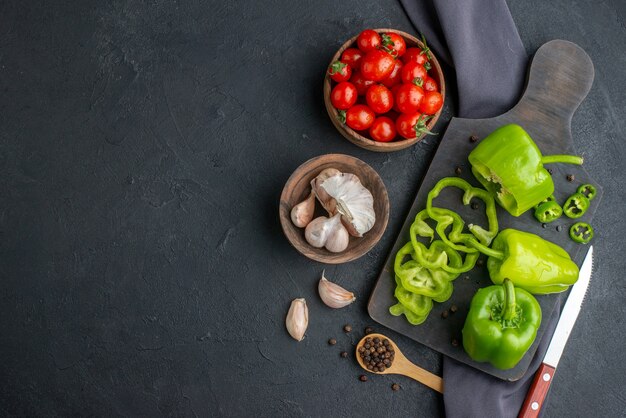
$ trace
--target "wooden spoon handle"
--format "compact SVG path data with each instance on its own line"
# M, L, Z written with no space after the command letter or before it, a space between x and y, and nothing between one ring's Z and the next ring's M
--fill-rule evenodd
M443 393L443 379L440 377L410 362L406 361L399 365L397 373L399 373L411 378L423 384L440 393Z

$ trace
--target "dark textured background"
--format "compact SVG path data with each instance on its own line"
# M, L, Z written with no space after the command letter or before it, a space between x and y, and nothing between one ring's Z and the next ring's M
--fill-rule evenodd
M2 0L0 10L0 415L205 416L442 415L442 398L417 383L400 378L374 377L361 384L356 363L339 357L371 323L365 309L373 284L397 235L439 139L434 136L409 149L391 154L374 154L345 141L327 119L321 95L323 73L330 57L343 41L366 27L391 27L414 32L397 1L388 0L372 4L353 1L183 2L167 1L57 2ZM548 39L563 38L579 44L591 57L597 70L593 87L572 121L575 144L595 179L606 188L595 222L596 270L584 309L560 364L545 410L547 416L618 416L626 411L626 361L625 342L624 218L626 80L626 7L622 1L543 1L510 2L511 11L529 55ZM348 264L329 267L301 257L283 237L277 217L279 192L291 172L307 158L330 152L352 154L373 165L387 185L392 208L388 229L380 243L366 256ZM358 302L345 309L331 312L316 296L316 284L324 266L330 278L357 292ZM291 298L306 297L311 319L306 339L298 345L284 330L284 318ZM441 372L441 356L389 331L410 358L432 371ZM438 129L442 131L454 110L454 95L450 95ZM347 336L340 329L347 322L359 331ZM403 385L399 393L388 389L393 381ZM325 343L330 336L339 340L334 348Z

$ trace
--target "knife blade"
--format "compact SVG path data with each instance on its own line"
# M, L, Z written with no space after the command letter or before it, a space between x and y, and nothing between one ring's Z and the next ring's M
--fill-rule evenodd
M520 418L537 417L545 399L554 375L557 366L572 329L578 316L589 284L592 272L593 256L593 247L591 246L588 251L580 270L578 280L573 286L571 290L561 314L543 361L539 368L535 374L533 381L518 416Z

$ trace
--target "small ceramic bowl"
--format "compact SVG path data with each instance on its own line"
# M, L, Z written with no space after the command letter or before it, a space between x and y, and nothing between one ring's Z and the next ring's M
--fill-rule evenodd
M389 215L389 202L386 188L376 171L363 161L347 155L339 154L326 154L309 160L304 163L293 172L284 187L280 200L279 216L284 233L291 244L302 254L310 259L329 264L338 264L354 260L366 254L381 238L386 228ZM351 173L357 175L362 183L373 195L376 220L373 228L361 237L351 237L347 249L339 253L333 253L323 248L316 248L307 243L304 234L304 228L298 228L292 223L290 215L292 208L309 196L311 189L310 182L322 171L328 168L334 168L345 173ZM316 200L316 213L327 216L320 203Z
M330 79L327 72L324 81L324 100L326 108L332 122L342 135L351 142L361 147L372 151L381 152L385 152L396 151L407 148L421 140L426 134L410 139L405 139L399 136L391 142L381 142L375 141L355 131L339 120L338 112L332 105L330 99L330 92L336 83ZM445 81L441 67L437 59L431 51L432 58L430 61L432 67L429 71L429 76L433 78L439 86L440 91L445 103ZM424 44L415 37L405 32L392 29L373 29L379 33L395 33L403 37L406 43L407 48L414 47L420 47ZM344 51L350 47L356 47L356 41L358 34L343 44L333 57L331 63L339 60ZM428 130L432 130L438 120L443 107L434 115L427 124Z

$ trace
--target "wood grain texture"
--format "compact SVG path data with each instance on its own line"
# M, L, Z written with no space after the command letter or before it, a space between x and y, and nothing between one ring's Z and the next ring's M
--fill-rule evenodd
M324 81L324 100L326 109L333 124L344 137L356 145L371 151L382 152L396 151L407 148L423 139L425 135L411 139L404 139L398 136L400 139L389 142L377 142L360 134L339 121L337 109L332 106L330 99L330 93L332 88L335 84L326 73ZM440 92L445 104L445 94L446 90L445 81L441 67L435 55L431 52L432 58L430 62L433 68L429 71L429 75L436 81L440 88ZM379 33L395 33L403 37L405 40L407 47L422 47L423 43L415 37L405 32L393 29L386 28L382 29L373 29ZM333 57L331 63L339 60L343 52L350 47L355 47L355 42L358 36L356 35L342 45ZM443 109L443 104L441 109L435 113L427 125L428 130L432 130L437 122Z
M516 367L508 370L500 370L486 363L477 363L470 359L460 344L452 345L452 340L462 341L461 332L472 296L479 288L492 285L485 264L455 279L453 296L446 303L436 304L426 322L419 326L412 326L403 318L389 315L388 308L396 302L393 293L395 286L393 271L393 259L399 248L409 240L409 228L416 214L425 207L427 192L443 177L455 175L455 167L461 167L461 177L479 187L471 172L467 157L476 144L468 140L471 134L483 138L500 126L511 123L520 124L533 138L544 155L574 153L570 122L574 112L589 90L594 76L593 66L586 52L571 42L558 40L546 43L538 49L532 61L524 95L516 106L504 114L494 118L476 120L453 118L448 127L395 244L379 277L368 306L370 316L375 320L433 349L502 379L516 380L522 377L527 369L546 328L545 320L539 328L536 340ZM568 228L575 220L563 217L544 228L534 218L530 210L516 219L498 206L499 229L514 228L534 233L563 247L580 266L582 259L578 251L582 248L568 237ZM582 166L552 164L556 200L562 204L582 183L595 184L599 193L582 220L590 222L602 196L602 188L593 180ZM451 191L441 195L435 204L457 210L465 220L483 225L487 224L481 210L475 211L462 206L460 196ZM537 297L545 319L550 317L561 295L541 295ZM458 311L445 320L441 320L441 313L453 304L457 305ZM566 180L567 174L574 174L576 179L573 183ZM483 218L476 219L478 211Z
M521 418L533 418L538 416L548 392L555 373L555 368L542 363L536 373L526 398L520 410L518 417Z
M311 259L330 264L339 264L356 259L367 253L380 239L385 230L389 215L389 202L386 188L379 175L368 165L355 157L339 154L326 154L307 161L295 170L288 180L283 189L280 200L279 216L284 234L292 245L302 254ZM349 245L345 251L338 253L333 253L323 248L315 248L307 243L304 237L304 228L298 228L291 222L290 213L292 208L309 196L311 189L310 182L322 171L328 168L335 168L344 173L351 173L357 175L362 183L373 195L376 220L372 229L359 238L351 236ZM321 210L321 205L316 201L316 216L328 215Z
M396 374L403 375L415 380L440 393L443 393L444 389L443 379L436 375L416 365L406 358L395 342L385 335L374 333L363 337L356 346L355 353L358 364L366 371L377 374ZM374 372L367 369L358 351L365 343L365 339L369 337L373 338L377 337L381 339L388 339L395 352L394 359L390 367L381 372Z

